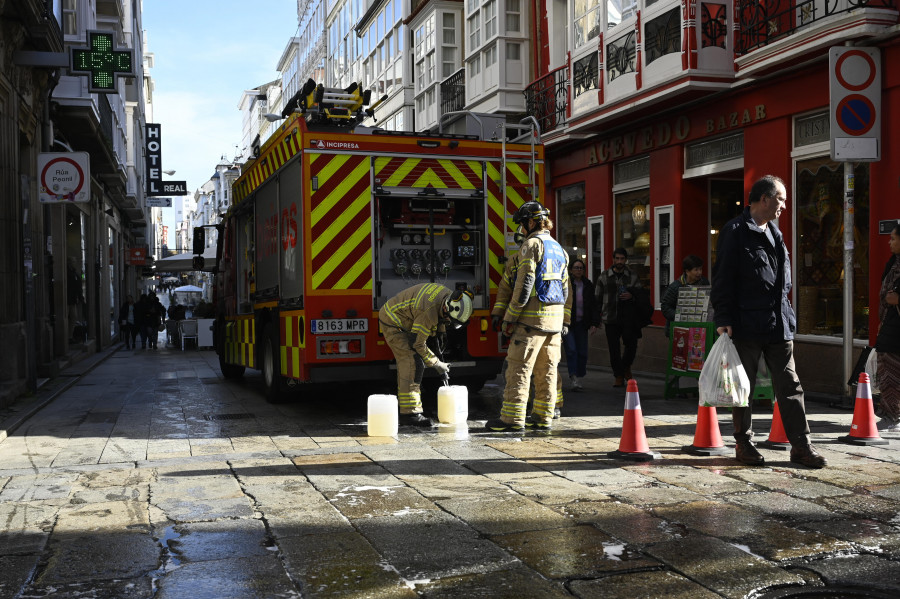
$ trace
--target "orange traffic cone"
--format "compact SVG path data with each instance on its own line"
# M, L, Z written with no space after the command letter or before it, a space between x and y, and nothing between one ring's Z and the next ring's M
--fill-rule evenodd
M778 404L776 400L774 407L771 427L768 439L759 443L759 446L770 449L783 450L790 449L791 445L787 437L780 414Z
M859 378L853 418L850 435L838 438L842 442L857 445L883 445L888 444L888 440L882 439L879 434L876 425L869 376L866 372L861 372Z
M719 455L723 455L729 452L723 442L720 432L716 409L712 406L699 406L695 436L693 444L688 446L683 446L682 450L687 453L694 455L702 455L706 456Z
M618 451L608 452L608 457L638 461L647 461L659 458L661 454L650 452L644 428L637 384L636 380L630 379L627 384L626 393L626 401L624 414L623 429Z

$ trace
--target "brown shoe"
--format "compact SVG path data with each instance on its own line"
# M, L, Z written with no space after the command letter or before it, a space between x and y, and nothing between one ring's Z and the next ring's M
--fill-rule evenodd
M827 465L827 460L810 445L806 446L792 447L790 454L790 461L799 464L812 468L822 468Z
M745 441L743 442L738 442L735 447L736 455L736 460L744 464L751 465L763 465L765 462L765 458L750 441Z
M630 368L625 371L624 376L625 380L632 380L633 378L632 372Z
M619 376L615 377L615 381L614 382L613 387L624 387L625 383L623 377Z

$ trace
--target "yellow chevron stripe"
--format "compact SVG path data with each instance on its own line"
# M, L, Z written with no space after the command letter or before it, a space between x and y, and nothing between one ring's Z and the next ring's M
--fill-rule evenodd
M407 159L393 174L393 175L384 182L383 185L390 186L398 186L409 173L411 171L421 162L421 159ZM387 165L387 159L382 163L381 168Z
M318 238L313 241L311 248L314 254L323 250L337 235L341 233L346 225L355 216L361 212L368 209L370 194L369 189L365 189L353 202L347 210L336 218ZM312 219L314 225L326 214L321 214L318 218ZM371 218L366 218L366 225L371 226ZM353 184L348 182L340 188L349 187ZM347 247L350 243L344 242L341 247ZM336 191L335 196L341 195Z
M370 163L364 159L331 194L323 198L315 197L320 202L311 213L311 223L314 227L321 219L329 215L335 204L343 198L345 193L358 181L369 174ZM320 172L319 179L325 181L351 157L348 155L335 155Z
M371 268L372 260L372 252L365 252L356 263L349 268L345 274L334 286L335 289L345 289L363 273ZM368 218L367 221L361 225L359 229L351 235L345 245L348 248L347 253L362 243L367 242L370 235L371 228L371 222ZM371 288L371 280L366 284L365 288ZM330 264L330 260L326 265Z
M342 265L349 253L368 240L371 229L371 219L367 219L341 246L339 250L313 275L313 286L317 288L325 278ZM345 289L364 271L371 267L372 253L367 251L345 274L332 288L337 289Z

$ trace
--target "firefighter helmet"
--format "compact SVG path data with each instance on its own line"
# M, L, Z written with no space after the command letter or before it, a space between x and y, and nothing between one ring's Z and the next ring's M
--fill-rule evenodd
M466 290L456 290L449 296L445 302L448 317L455 328L459 328L465 325L469 320L473 312L472 293Z
M536 201L530 201L523 204L513 216L513 222L516 224L523 225L530 219L541 221L549 216L549 211L540 203Z

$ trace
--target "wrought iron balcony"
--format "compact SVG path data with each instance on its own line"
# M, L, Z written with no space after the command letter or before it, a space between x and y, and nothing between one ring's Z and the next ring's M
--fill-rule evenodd
M567 64L532 82L525 90L527 115L535 117L538 121L543 134L565 124L568 101L568 91Z
M816 22L844 13L859 9L870 8L897 10L898 0L737 0L736 5L738 23L737 54L743 55L786 37Z
M441 82L440 87L440 101L442 114L463 110L465 106L465 69L461 69L456 72Z

